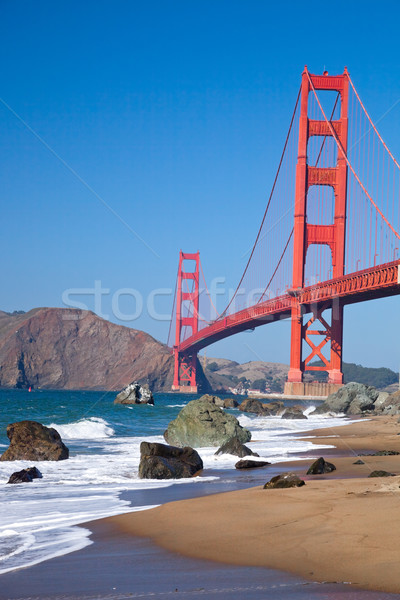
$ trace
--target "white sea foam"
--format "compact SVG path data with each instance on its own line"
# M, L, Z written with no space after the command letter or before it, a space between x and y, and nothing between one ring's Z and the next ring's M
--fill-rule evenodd
M88 530L77 525L91 520L135 510L143 510L149 506L134 506L120 497L121 492L166 487L178 482L141 480L137 477L142 437L113 437L113 430L105 419L92 417L64 425L52 424L64 440L69 440L70 458L61 462L7 461L0 462L0 573L37 563L84 547L90 543ZM295 460L298 453L313 449L318 455L318 450L325 446L317 446L306 440L301 440L296 434L318 428L326 428L328 433L330 427L346 423L345 419L322 416L310 416L308 420L284 420L277 417L258 417L241 414L237 415L241 424L252 431L252 441L246 444L262 458L273 463L286 460ZM214 479L213 470L226 469L228 477L236 477L234 465L238 458L229 455L215 456L216 448L200 448L199 452L203 460L207 476L178 481L181 485L194 484ZM44 477L22 485L6 485L11 473L36 464ZM164 443L163 436L145 436L148 441Z
M44 462L26 461L0 462L0 573L31 565L83 548L90 543L88 530L75 525L101 518L135 510L143 510L151 506L132 506L129 501L120 499L121 492L169 487L173 481L145 481L138 478L141 438L123 438L111 437L100 439L93 436L85 441L86 453L80 452L82 441L79 436L76 443L78 450L74 450L74 439L70 436L68 445L71 452L69 460ZM35 465L41 470L43 477L28 484L16 485L6 485L11 473ZM164 442L161 436L147 436L148 441ZM196 483L195 479L181 480L181 483ZM76 423L65 426L73 433ZM107 421L96 419L98 423L104 427ZM62 427L54 426L61 432ZM61 437L66 438L64 430Z
M315 453L315 457L319 457L319 450L332 447L331 445L314 444L310 441L301 439L298 434L316 429L325 428L329 431L330 428L346 424L347 421L341 418L331 417L323 415L311 416L306 420L285 420L278 416L270 417L249 416L242 413L238 417L240 424L250 430L252 434L252 440L246 444L251 450L259 455L259 460L266 460L272 464L280 462L302 460L300 454L311 450ZM200 452L206 469L232 469L237 461L237 457L225 454L220 456L215 455L215 448L201 448ZM306 412L311 413L313 409L311 406Z
M104 419L95 417L92 417L88 419L84 419L68 424L58 424L52 423L49 427L55 428L63 439L100 439L110 437L114 435L114 431Z

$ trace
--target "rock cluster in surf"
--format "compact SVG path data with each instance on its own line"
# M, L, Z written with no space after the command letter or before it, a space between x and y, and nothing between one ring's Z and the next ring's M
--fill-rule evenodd
M374 387L354 382L350 382L342 387L336 392L328 396L326 400L311 413L312 415L328 413L353 415L368 414L380 414L393 415L400 414L400 391L394 393L390 395L386 392L380 392Z

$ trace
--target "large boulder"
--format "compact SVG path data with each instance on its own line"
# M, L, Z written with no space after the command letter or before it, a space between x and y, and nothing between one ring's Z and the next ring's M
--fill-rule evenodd
M359 383L351 382L342 387L336 392L328 396L327 400L315 409L312 414L335 413L342 413L355 415L374 408L374 403L377 399L380 393L372 386L368 386Z
M329 473L335 470L336 470L336 468L334 464L326 461L323 457L321 457L315 461L309 468L307 472L307 475L317 475L327 473Z
M123 390L118 394L113 403L120 404L149 404L154 405L154 399L151 391L147 383L143 386L136 382L132 382Z
M139 477L149 479L175 479L192 477L203 468L203 463L198 453L193 449L189 447L179 448L157 443L142 442L140 448L141 457L139 467Z
M236 437L229 440L218 449L215 453L215 455L230 454L242 458L245 456L260 456L256 453L255 453L249 448L240 442L240 440Z
M263 489L290 488L295 487L300 487L305 485L305 482L292 472L288 472L272 477L270 481L266 483L263 487Z
M175 420L170 422L164 436L167 443L178 447L189 446L193 447L220 446L235 436L243 443L250 441L251 437L251 433L240 425L237 419L232 415L228 414L215 405L213 402L203 396L199 399L189 402L179 413Z
M239 406L239 410L245 412L255 413L255 414L264 416L270 414L268 410L264 408L263 404L260 400L252 398L248 398L243 400Z
M37 422L26 420L8 425L7 430L7 435L10 441L10 445L0 458L1 461L27 460L42 461L57 461L69 458L69 451L62 441L58 432L53 428L49 428Z

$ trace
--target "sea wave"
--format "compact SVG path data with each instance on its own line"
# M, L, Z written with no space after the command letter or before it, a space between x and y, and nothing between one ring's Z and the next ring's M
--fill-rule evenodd
M35 543L35 536L27 532L24 533L18 532L12 529L7 529L0 532L0 561L6 560L13 556L27 551Z
M92 417L88 419L82 419L78 421L66 424L57 424L53 423L49 426L56 429L63 439L94 439L107 438L114 435L114 430L103 418Z

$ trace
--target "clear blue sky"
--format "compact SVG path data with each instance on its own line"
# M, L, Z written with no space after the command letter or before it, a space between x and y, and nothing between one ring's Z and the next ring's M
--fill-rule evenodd
M312 72L342 72L345 64L374 120L381 119L379 129L396 156L400 158L400 55L398 43L399 3L395 1L286 2L217 0L155 2L103 1L0 1L0 99L0 183L2 210L1 245L1 309L9 311L44 306L63 306L63 293L70 288L93 288L96 280L111 292L102 298L101 312L116 321L111 302L122 288L134 288L146 300L154 288L174 288L179 250L200 251L207 280L225 275L228 287L235 287L244 265L243 255L254 241L277 166L305 63ZM371 366L399 367L399 297L346 308L344 360ZM280 323L234 337L208 348L208 354L243 360L289 361L289 323ZM127 324L166 342L168 323L151 318L145 308L139 318ZM119 304L121 311L135 313L133 296L122 296ZM171 297L156 301L159 314L171 310ZM92 310L96 309L92 295L79 297Z

